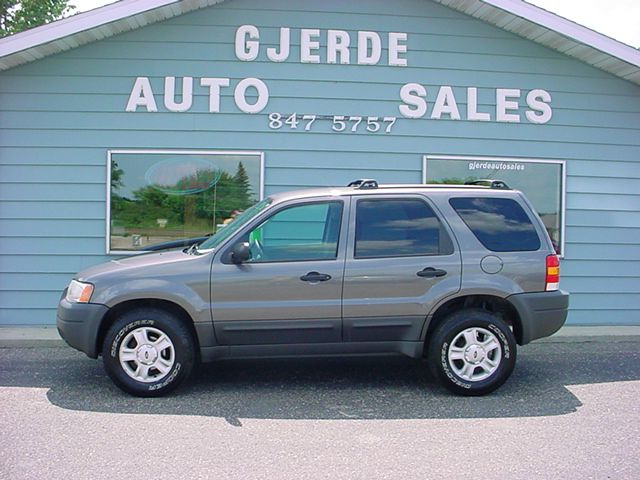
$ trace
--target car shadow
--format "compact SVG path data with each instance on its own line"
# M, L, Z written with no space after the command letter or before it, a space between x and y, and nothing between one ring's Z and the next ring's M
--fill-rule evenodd
M225 418L231 425L242 426L242 419L427 419L525 417L561 415L575 411L583 404L566 386L640 379L637 364L640 348L638 341L613 342L541 343L521 348L515 371L507 383L494 393L483 397L465 397L453 395L438 385L430 375L424 361L398 357L307 358L227 360L200 366L184 386L165 398L142 399L129 396L116 388L104 372L101 363L65 347L0 350L0 386L36 387L47 388L47 398L53 405L70 410L136 414L193 415Z

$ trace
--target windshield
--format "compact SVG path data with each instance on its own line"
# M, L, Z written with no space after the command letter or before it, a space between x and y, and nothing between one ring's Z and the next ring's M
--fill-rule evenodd
M198 251L209 250L215 248L231 236L269 205L271 204L271 199L267 198L249 208L245 211L237 216L231 223L217 230L215 234L202 243L197 247Z

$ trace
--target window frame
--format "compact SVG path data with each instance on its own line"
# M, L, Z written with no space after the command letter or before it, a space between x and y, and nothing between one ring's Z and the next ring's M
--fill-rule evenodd
M255 217L232 236L225 240L223 244L219 246L218 262L224 265L235 265L231 258L232 251L235 245L252 231L280 212L292 207L319 203L342 202L342 216L340 224L340 231L338 236L337 257L333 259L312 260L314 261L337 261L343 258L345 249L341 248L341 244L347 241L346 236L349 230L349 216L347 213L351 206L349 199L344 197L332 197L325 196L321 197L307 198L289 200L270 206ZM248 263L251 265L257 265L299 262L302 260L295 260L291 261L284 261L262 262Z
M445 257L455 254L456 250L456 244L452 233L448 224L439 210L427 196L417 194L411 195L384 194L380 195L366 195L354 196L351 208L352 221L350 225L351 235L348 244L349 251L348 254L351 261L364 261L374 259L403 258L422 257ZM356 232L357 224L357 206L360 201L402 201L404 200L414 200L424 203L432 212L439 223L441 232L447 235L450 244L452 248L451 252L441 252L430 254L397 254L377 256L356 256L356 248L357 236Z
M345 215L345 210L346 206L345 202L339 199L327 199L318 201L310 201L286 205L267 216L252 227L242 233L240 238L244 238L246 234L250 234L255 230L262 227L277 215L290 209L308 206L338 204L341 210L338 225L338 232L335 249L335 256L332 258L318 258L296 259L283 259L253 262L249 261L245 264L255 265L262 264L309 262L335 261L339 259L340 247L340 243ZM323 232L323 237L327 226L325 217L325 224Z
M151 154L164 155L168 154L183 155L202 155L221 156L225 155L244 156L259 156L259 184L258 201L262 201L264 197L265 162L264 151L236 150L215 150L171 149L108 149L106 163L106 201L105 218L106 228L105 247L106 255L137 255L151 252L147 250L111 250L111 166L113 155L126 154L134 155L139 154L147 155Z
M561 184L560 193L560 208L559 212L560 218L559 226L560 232L560 251L558 255L560 258L564 258L566 250L566 196L567 182L566 161L557 159L518 158L514 157L473 156L455 155L435 155L428 154L423 155L422 170L422 175L421 179L423 184L427 183L428 173L428 164L429 160L448 160L511 163L548 164L553 164L560 167L560 180ZM530 200L529 201L534 212L538 214Z

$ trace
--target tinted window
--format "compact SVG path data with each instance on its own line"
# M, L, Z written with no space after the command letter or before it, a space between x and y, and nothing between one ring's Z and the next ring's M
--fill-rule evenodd
M443 230L441 224L431 208L420 199L369 199L358 201L356 211L356 231L355 258L429 255L451 253L453 249L448 236Z
M247 240L250 244L251 254L250 262L255 263L296 261L327 260L336 258L342 213L342 202L323 202L319 203L299 205L283 209L277 212L249 233Z
M450 203L465 223L479 240L487 249L500 252L521 251L531 251L540 249L540 241L534 226L525 212L517 202L511 199L501 198L451 198Z
M464 184L465 182L482 181L486 182L498 180L505 182L510 188L521 191L525 194L543 223L557 252L560 253L560 248L562 244L563 207L564 177L564 163L557 161L520 161L497 158L491 159L483 159L427 158L425 163L426 175L426 183L455 184Z

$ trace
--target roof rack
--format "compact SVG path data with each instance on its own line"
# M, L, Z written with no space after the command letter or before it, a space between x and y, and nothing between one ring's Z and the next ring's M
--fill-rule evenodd
M379 185L377 181L373 179L358 179L351 182L346 186L350 187L354 187L358 189L375 189L379 187Z
M469 181L465 182L465 185L483 186L487 186L493 189L511 189L505 182L501 180L491 179L477 179L479 180Z
M466 182L463 184L380 184L374 179L356 179L348 184L347 186L362 190L369 189L413 188L432 188L436 189L441 188L459 188L461 189L480 188L499 189L508 190L512 189L503 181L494 179L482 179Z

